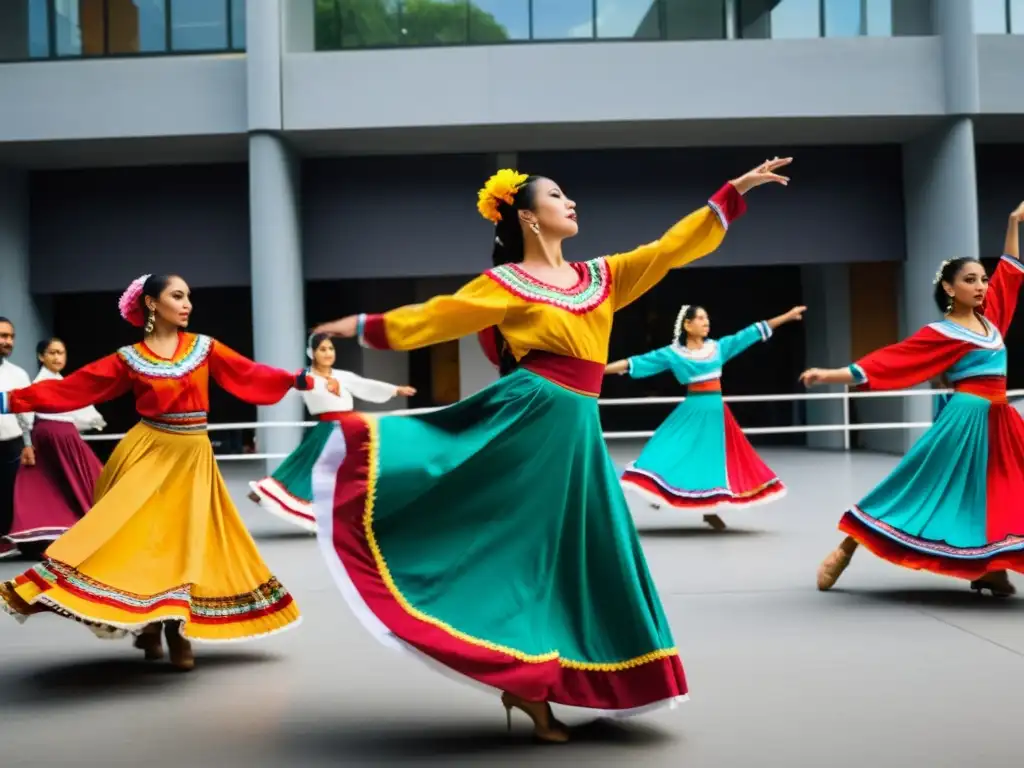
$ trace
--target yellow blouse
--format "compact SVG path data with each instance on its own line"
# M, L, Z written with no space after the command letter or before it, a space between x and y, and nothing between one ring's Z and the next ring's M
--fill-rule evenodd
M725 184L705 206L682 219L657 240L629 252L573 263L579 277L576 286L566 289L544 284L513 263L496 267L475 278L454 294L438 296L424 303L405 306L380 315L360 315L358 339L365 346L380 349L409 350L456 339L497 325L517 361L533 349L602 364L606 363L614 312L628 305L659 283L671 269L682 267L714 251L723 240L729 225L745 211L744 200L731 184Z

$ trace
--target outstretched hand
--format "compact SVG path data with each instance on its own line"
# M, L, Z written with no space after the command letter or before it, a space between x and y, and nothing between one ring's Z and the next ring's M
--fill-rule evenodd
M797 321L801 321L803 314L807 311L807 306L796 306L787 312L785 316L787 322Z
M1024 221L1024 202L1023 202L1011 213L1010 218L1014 221L1018 223Z
M800 376L800 381L804 386L809 388L824 383L826 376L826 372L824 369L816 368L812 368L804 371Z
M401 386L397 387L397 395L405 397L410 397L415 396L417 392L416 388L406 385Z
M790 164L793 158L780 158L776 157L765 162L730 182L741 195L756 187L769 183L778 183L784 186L788 185L789 177L777 174L777 170Z
M325 333L333 336L345 338L352 338L357 334L358 316L352 315L340 319L320 324L312 329L313 334Z

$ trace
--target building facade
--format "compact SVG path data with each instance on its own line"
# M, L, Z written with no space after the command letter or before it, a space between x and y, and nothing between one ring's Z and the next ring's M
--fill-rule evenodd
M196 291L199 324L263 361L291 368L301 364L306 330L315 320L427 298L488 267L490 229L475 213L475 191L494 168L512 165L555 177L580 204L582 231L572 251L586 257L650 240L730 177L774 153L798 156L791 188L760 193L749 216L715 256L694 265L692 283L717 298L724 327L793 299L812 306L797 363L840 364L935 318L930 285L939 260L953 255L998 256L1006 215L1024 196L1015 178L1023 120L1024 0L5 0L0 6L0 200L0 313L17 321L20 361L29 365L34 339L54 330L73 337L72 354L106 350L124 338L109 303L140 272L182 273ZM425 353L429 358L345 348L341 364L402 383L425 364L441 400L471 393L494 376L471 340ZM858 403L857 419L927 420L925 397L898 403ZM265 420L301 421L301 402L294 397L259 414ZM268 430L259 447L277 453L295 444L296 430ZM837 420L836 404L808 405L798 418L813 423ZM879 432L863 444L898 449L906 435ZM778 380L753 381L753 392L777 391ZM682 282L659 300L670 308L684 289ZM836 445L841 435L817 435L815 445Z

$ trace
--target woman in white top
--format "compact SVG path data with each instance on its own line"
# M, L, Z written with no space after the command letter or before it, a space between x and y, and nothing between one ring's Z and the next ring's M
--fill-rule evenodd
M369 402L383 403L399 395L408 397L416 393L416 389L363 378L351 372L332 368L336 358L335 348L329 334L315 334L310 337L306 353L311 361L310 371L315 381L314 389L301 393L308 411L321 422L310 431L302 442L282 463L272 476L250 483L251 492L249 498L271 513L308 531L316 532L316 525L312 505L312 476L314 465L332 431L332 423L354 408L353 396Z
M14 500L14 523L6 540L28 555L37 556L92 508L95 485L103 465L80 435L79 431L102 430L107 425L95 407L90 406L79 410L58 414L35 414L32 437L35 454L35 465L21 467L16 478ZM67 348L59 338L49 338L39 342L36 349L40 367L34 382L63 378L61 372L67 364Z

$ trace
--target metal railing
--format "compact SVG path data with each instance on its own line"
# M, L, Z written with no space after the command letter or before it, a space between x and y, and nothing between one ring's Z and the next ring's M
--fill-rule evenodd
M848 391L836 392L727 396L723 398L725 402L740 403L819 401L842 400L842 423L743 428L744 433L753 435L814 433L842 431L844 436L844 449L851 449L851 432L899 429L925 429L932 425L932 421L910 422L881 422L852 424L850 417L850 400L869 398L928 397L954 393L953 389L914 389L893 391ZM298 422L239 422L208 425L209 431L312 427L320 421L302 421ZM687 398L678 397L646 397L598 399L599 405L613 407L641 405L678 404ZM260 453L217 454L216 461L271 460L284 458L288 454ZM603 433L606 440L642 439L654 435L654 430L639 431L611 431ZM408 416L441 410L441 406L381 412L373 411L374 415ZM123 439L124 434L95 434L82 436L86 441L113 441ZM1024 397L1024 389L1007 391L1008 398Z

